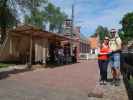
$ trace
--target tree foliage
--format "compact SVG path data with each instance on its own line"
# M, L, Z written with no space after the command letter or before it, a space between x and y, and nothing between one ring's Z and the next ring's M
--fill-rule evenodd
M122 25L122 29L123 33L121 35L123 38L124 36L123 41L128 41L132 39L133 37L133 12L130 13L128 13L125 15L124 16L122 19L122 21L120 22Z
M18 14L18 10L20 10L22 11L24 16L25 16L25 23L27 24L31 24L41 28L43 27L43 23L45 22L45 23L49 22L50 24L50 29L51 31L58 30L59 33L61 31L64 20L66 18L66 14L62 13L59 7L55 7L52 3L48 3L48 0L0 0L0 22L1 36L1 40L3 41L6 35L6 29L10 27L12 27L19 21L17 20L19 15Z
M43 27L43 21L45 16L42 15L44 15L44 11L40 11L41 8L42 10L47 3L47 0L19 0L17 1L21 8L23 12L27 12L30 14L25 14L24 17L24 21L26 24L30 24L38 27L41 28Z
M15 0L21 8L23 11L25 9L31 12L35 12L33 11L39 8L39 7L43 7L46 3L47 5L48 0Z
M59 7L56 7L52 4L50 2L46 8L46 14L47 16L46 17L50 24L50 30L52 31L57 30L59 33L61 31L63 23L64 23L64 21L67 17L65 13L61 12Z
M48 31L52 31L61 32L63 25L64 21L66 18L67 17L65 13L61 12L60 8L55 6L51 3L48 3L48 4L45 8L41 9L41 11L37 9L34 10L34 13L29 14L31 15L26 15L25 18L25 23L28 23L39 27L42 28L44 27L44 22L45 24L48 23L50 24L49 28L50 30Z
M9 28L16 24L16 16L15 18L16 14L15 16L15 11L12 7L11 9L9 5L11 3L7 0L0 0L0 27L1 31L0 34L1 32L0 36L1 34L0 43L2 43L3 42L6 36L6 28Z
M26 15L25 14L25 19L24 20L25 24L30 24L38 27L41 28L43 27L43 21L44 19L43 12L36 11L34 14Z
M98 35L101 42L103 41L106 35L110 35L107 33L109 33L107 28L102 26L98 26L96 30L96 34Z

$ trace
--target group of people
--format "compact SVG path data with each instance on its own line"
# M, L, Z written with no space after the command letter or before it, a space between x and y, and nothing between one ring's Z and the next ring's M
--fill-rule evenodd
M106 84L107 82L107 77L108 71L107 71L109 63L110 63L111 67L112 78L113 78L112 84L114 84L116 86L120 85L120 55L122 46L122 42L116 30L114 29L113 29L109 32L111 33L111 37L107 36L105 36L105 38L101 44L100 44L98 56L98 63L100 71L100 84Z
M55 48L54 52L54 56L55 60L59 66L60 65L72 63L76 63L77 59L76 61L76 48L77 47L73 48L73 53L72 51L73 55L71 55L71 51L70 47L65 46L67 47L58 46L60 47Z

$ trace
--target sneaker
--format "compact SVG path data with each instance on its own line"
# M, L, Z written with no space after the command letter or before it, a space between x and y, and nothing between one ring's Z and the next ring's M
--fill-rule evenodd
M101 80L103 79L99 78L99 82L103 81Z
M115 85L116 81L116 79L113 79L112 83L111 81L111 85Z
M105 81L103 81L103 85L107 85L107 82Z
M115 83L115 86L120 86L120 80L118 78Z
M104 81L102 80L98 82L100 83L98 84L103 85L104 83Z

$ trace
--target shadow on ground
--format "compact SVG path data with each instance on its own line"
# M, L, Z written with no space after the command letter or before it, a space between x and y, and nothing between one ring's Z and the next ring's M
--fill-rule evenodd
M11 71L6 71L0 72L0 80L7 78L11 75L9 74L16 74L25 72L30 71L32 71L32 69L27 68L25 69L20 69L22 70L18 69L15 69Z
M76 64L81 62L76 62L78 63L74 63L64 64L55 64L57 63L52 64L48 64L47 63L46 68L52 68L63 67L67 65L71 65Z
M27 68L25 69L14 69L10 71L6 71L0 72L0 80L7 78L11 75L9 74L16 74L25 72L30 71L36 70L31 68ZM72 65L77 63L72 63L70 64L65 64L61 65L55 64L49 64L44 67L46 68L52 68L63 67L67 65ZM76 62L79 63L81 62ZM42 66L43 66L43 65L42 64Z

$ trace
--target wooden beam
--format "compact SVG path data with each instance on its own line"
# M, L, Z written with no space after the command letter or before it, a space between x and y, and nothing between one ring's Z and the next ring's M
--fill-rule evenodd
M32 53L33 43L33 39L31 34L30 39L30 50L29 54L30 52L29 56L30 54L29 60L29 64L28 68L31 69L32 65Z

